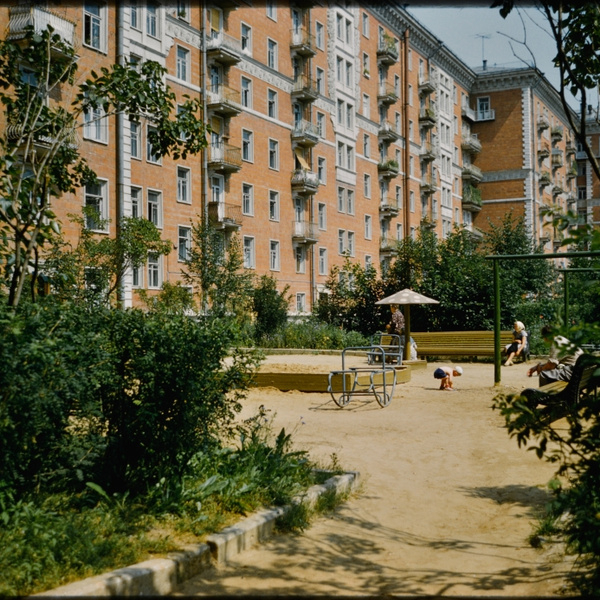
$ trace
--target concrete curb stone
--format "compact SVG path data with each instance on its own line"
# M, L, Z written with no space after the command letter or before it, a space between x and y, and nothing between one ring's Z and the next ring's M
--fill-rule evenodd
M236 524L208 537L206 543L188 546L177 552L171 553L165 558L152 559L30 596L29 598L48 597L159 596L169 595L174 592L180 584L205 570L214 564L224 564L240 553L268 539L273 533L276 519L284 515L290 510L291 505L258 511ZM312 486L305 493L294 498L292 504L304 503L311 509L323 493L334 489L339 494L350 492L357 487L360 476L359 472L352 471L328 479L324 484Z

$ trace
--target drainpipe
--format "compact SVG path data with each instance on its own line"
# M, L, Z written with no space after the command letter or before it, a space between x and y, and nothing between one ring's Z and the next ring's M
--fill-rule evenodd
M117 182L116 197L116 211L117 215L116 224L116 235L118 238L121 234L122 219L125 215L124 205L125 203L125 154L124 147L125 125L125 115L123 111L119 111L116 116L116 178ZM116 16L117 20L116 29L117 54L116 61L121 66L125 64L124 47L124 22L123 13L125 9L123 5L117 3L116 10ZM125 290L124 277L121 277L118 283L117 290L117 307L121 309L125 308L126 297L125 296Z
M202 114L206 126L207 113L206 109L207 103L207 95L206 91L207 83L207 68L206 33L207 11L205 3L202 9L201 39L202 75L201 74ZM208 222L208 155L207 157L208 148L204 147L201 151L202 185L202 211L203 225L207 226Z
M407 238L410 234L410 194L409 185L410 179L409 175L410 163L410 142L408 134L409 130L408 98L409 86L408 81L409 65L408 61L409 39L409 31L407 26L404 32L403 80L404 81L403 118L403 132L405 141L404 162L404 213L403 217L404 229L404 237Z

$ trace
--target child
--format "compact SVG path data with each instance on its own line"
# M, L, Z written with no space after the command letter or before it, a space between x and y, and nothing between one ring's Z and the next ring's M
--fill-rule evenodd
M463 372L463 368L459 366L453 367L448 367L445 366L436 368L433 374L434 378L440 380L440 390L454 391L453 386L453 377L461 376Z

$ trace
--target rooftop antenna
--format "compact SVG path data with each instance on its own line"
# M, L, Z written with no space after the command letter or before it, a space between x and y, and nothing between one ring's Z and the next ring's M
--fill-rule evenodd
M481 38L482 46L482 59L483 69L485 70L486 66L486 62L484 52L484 45L485 39L489 39L491 36L488 34L476 34L475 37L477 37Z

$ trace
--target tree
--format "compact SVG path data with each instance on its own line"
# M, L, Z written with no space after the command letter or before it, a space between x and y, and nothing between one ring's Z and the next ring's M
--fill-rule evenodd
M588 110L588 91L599 88L600 82L600 10L597 2L577 3L566 0L545 0L537 4L549 25L556 48L554 63L560 73L560 82L559 93L566 117L571 128L575 133L577 140L582 146L596 176L600 180L600 164L590 145L587 135L587 122L591 118L600 123L598 111L594 114ZM492 8L500 8L500 15L505 17L515 8L515 0L494 0ZM577 117L570 108L566 98L567 90L578 100L580 111Z
M81 84L74 85L78 67L76 51L50 27L39 34L29 27L21 41L0 41L0 99L4 108L5 129L0 141L0 267L8 293L8 304L15 307L19 304L26 280L30 275L32 296L40 268L39 255L47 246L57 242L60 224L51 206L62 194L75 192L82 185L95 181L95 174L77 148L77 130L120 113L135 122L150 122L149 141L157 155L178 158L199 152L206 145L205 128L200 119L200 101L186 96L184 103L175 108L175 94L164 82L165 68L152 60L139 65L120 64L94 72ZM69 107L55 99L70 95L74 98ZM126 235L128 224L120 221L117 225L120 234Z
M259 284L254 288L252 297L253 303L253 311L255 315L254 334L257 341L266 335L273 333L287 323L289 298L285 296L289 290L289 286L285 286L281 293L277 289L277 282L274 277L267 275L260 276Z

